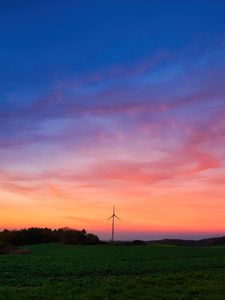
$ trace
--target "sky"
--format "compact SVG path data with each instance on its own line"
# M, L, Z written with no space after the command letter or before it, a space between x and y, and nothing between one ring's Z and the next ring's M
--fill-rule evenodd
M112 213L112 206L116 205L116 213L122 219L116 221L116 239L121 239L196 238L225 235L225 38L225 1L162 1L151 0L127 1L49 1L1 0L0 5L0 216L0 229L6 228L13 229L33 226L54 228L67 227L86 230L98 234L101 239L110 239L111 223L107 219Z

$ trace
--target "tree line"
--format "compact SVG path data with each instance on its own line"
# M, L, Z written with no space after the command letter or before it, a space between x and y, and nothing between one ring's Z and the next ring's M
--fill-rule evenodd
M57 242L67 244L96 244L100 243L98 236L91 233L87 233L85 229L81 230L76 230L68 228L62 228L53 230L48 228L40 228L32 227L32 228L17 230L8 230L6 229L0 232L0 243L2 244L6 243L15 246L26 245L30 244L45 243Z

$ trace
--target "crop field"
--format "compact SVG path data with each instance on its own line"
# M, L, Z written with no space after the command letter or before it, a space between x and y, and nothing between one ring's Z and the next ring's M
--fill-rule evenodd
M81 246L54 244L41 244L24 247L32 252L27 255L0 255L0 300L21 299L41 299L45 300L52 299L89 299L93 300L102 299L163 299L167 300L182 299L225 299L225 247L198 248L153 245L143 246L115 246L111 245Z

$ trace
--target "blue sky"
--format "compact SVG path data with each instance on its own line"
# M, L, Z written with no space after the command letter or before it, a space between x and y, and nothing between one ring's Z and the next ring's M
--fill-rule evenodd
M121 1L117 2L113 1L96 1L94 5L92 1L39 1L35 1L2 1L0 14L1 36L1 54L0 58L2 78L5 86L9 88L12 81L17 85L25 85L28 79L34 85L38 83L45 86L56 79L73 75L77 75L121 63L129 65L155 54L160 51L167 51L178 54L185 49L195 48L195 52L217 43L224 33L224 25L225 5L223 1L217 1L213 4L209 1Z

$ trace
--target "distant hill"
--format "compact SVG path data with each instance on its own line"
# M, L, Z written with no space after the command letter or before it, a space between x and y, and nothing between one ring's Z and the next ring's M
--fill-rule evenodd
M116 241L112 243L115 245L123 245L127 246L144 245L166 245L183 246L202 247L225 245L225 236L221 236L223 237L216 237L204 239L196 240L176 239L165 239L149 241L140 240L126 241ZM105 242L105 244L111 244L111 242Z
M192 246L201 247L210 246L225 245L225 236L221 236L223 237L216 237L204 239L197 240L193 240L175 239L166 239L150 241L146 242L148 244L163 244L168 245L187 246Z
M104 242L99 239L98 236L92 233L87 233L85 229L81 230L77 230L65 227L65 228L54 229L54 230L47 228L38 228L32 227L32 228L17 230L6 230L0 231L0 251L4 252L9 245L14 246L28 245L32 244L47 243L58 243L80 245L108 244L121 245L134 246L141 245L139 246L159 244L164 245L186 246L203 247L212 246L225 245L225 236L209 238L197 240L175 239L163 239L151 241L136 240L130 241L126 241Z

